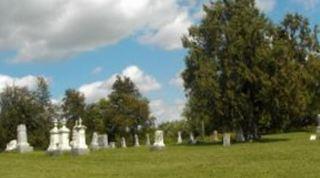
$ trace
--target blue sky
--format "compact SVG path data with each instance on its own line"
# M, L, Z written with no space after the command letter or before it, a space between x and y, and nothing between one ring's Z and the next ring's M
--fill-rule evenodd
M186 33L188 26L197 22L202 15L201 6L205 1L195 0L81 0L74 1L70 0L26 0L22 2L17 0L8 1L0 0L0 91L7 85L14 83L20 86L26 86L32 90L35 83L34 77L40 75L48 79L53 100L58 100L62 98L65 90L69 88L75 88L87 95L87 102L93 102L102 97L106 96L110 91L110 87L116 74L126 75L136 82L143 94L149 98L153 114L163 121L179 119L185 100L181 80L178 75L184 69L184 57L187 53L181 46L180 39L182 35ZM298 12L309 18L312 24L320 24L320 0L258 0L258 7L278 23L287 12Z

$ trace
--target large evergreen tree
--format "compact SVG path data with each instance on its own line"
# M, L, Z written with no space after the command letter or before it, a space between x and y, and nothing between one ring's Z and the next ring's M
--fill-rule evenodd
M280 25L275 25L256 8L254 0L218 0L204 7L206 15L200 24L190 28L189 35L182 40L189 52L186 58L186 68L183 75L188 102L185 110L185 114L191 124L199 128L200 122L204 121L212 128L219 128L223 131L243 130L246 137L259 138L260 131L283 130L304 123L304 118L312 117L307 112L307 108L315 107L314 98L320 95L308 89L316 87L318 80L311 71L316 70L314 65L318 65L315 55L311 55L311 51L319 48L317 41L317 33L311 30L307 20L298 15L288 15Z

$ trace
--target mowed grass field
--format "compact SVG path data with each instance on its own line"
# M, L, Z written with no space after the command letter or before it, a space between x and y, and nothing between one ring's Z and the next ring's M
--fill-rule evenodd
M136 178L162 178L166 177L179 178L236 177L246 178L248 177L257 178L261 177L298 178L320 178L320 141L310 142L309 139L310 133L304 133L294 133L264 136L262 142L238 144L233 144L231 147L225 148L220 145L198 145L194 146L182 145L178 146L174 145L168 145L164 151L150 151L147 147L95 151L90 153L90 155L77 157L69 155L54 157L47 156L44 152L36 152L28 154L6 153L0 153L0 178L121 178L129 177Z

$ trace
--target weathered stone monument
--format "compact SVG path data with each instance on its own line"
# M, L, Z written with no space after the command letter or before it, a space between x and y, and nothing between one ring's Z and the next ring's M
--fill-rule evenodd
M109 145L109 147L113 149L116 148L116 143L114 142L110 142Z
M69 152L71 151L71 148L69 140L69 135L70 131L66 126L66 120L64 117L61 121L61 128L59 130L59 143L58 150L60 153Z
M53 121L53 125L54 125L52 129L50 131L50 140L49 147L47 149L47 153L50 154L56 154L58 152L59 144L59 134L58 123L57 119L54 119Z
M20 125L18 125L17 132L17 152L22 153L31 152L33 151L33 147L29 145L27 137L27 130L26 125L22 124Z
M239 142L244 142L245 140L245 139L242 128L238 129L236 131L236 141Z
M86 126L82 125L82 122L81 117L77 123L76 121L77 125L75 127L75 142L73 147L72 148L72 154L77 155L81 155L88 154L89 152L88 145L87 147L86 140L86 133L85 135Z
M320 132L320 114L318 114L317 117L317 123L318 123L317 127L316 132L319 138Z
M310 137L310 141L314 141L320 138L320 114L318 114L317 117L317 124L318 122L316 129L316 134L312 134Z
M7 152L16 151L17 147L17 140L11 140L6 146L5 152L6 151Z
M150 146L151 144L150 139L150 135L148 134L146 134L146 146Z
M177 144L182 144L183 140L182 141L181 131L178 132Z
M312 134L310 137L310 141L315 141L317 139L317 135L316 134Z
M190 132L189 139L189 143L192 144L196 144L197 142L194 137L194 136L193 132Z
M106 134L101 134L103 135L99 135L98 138L98 143L100 148L109 148L108 139L108 135Z
M92 138L90 146L90 148L94 150L98 150L99 149L98 136L97 132L94 132Z
M165 148L164 140L163 136L163 132L162 130L159 130L155 131L155 140L153 146L150 148L153 150L160 150Z
M135 142L134 146L136 147L140 147L139 138L137 134L135 134L134 137L134 142Z
M219 142L218 132L219 131L215 130L213 132L213 140L214 144L215 142Z
M76 147L76 143L77 135L78 134L76 130L76 128L78 125L78 121L75 121L75 124L72 130L72 135L70 143L71 148L72 148Z
M121 140L121 148L127 148L126 144L126 140L125 137L122 137Z
M230 133L224 133L223 136L223 146L225 146L226 147L231 145L231 141L229 140L231 140L231 136Z

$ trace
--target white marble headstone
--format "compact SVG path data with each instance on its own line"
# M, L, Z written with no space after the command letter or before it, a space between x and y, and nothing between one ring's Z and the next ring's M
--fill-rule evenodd
M108 140L108 135L106 134L102 134L104 135L99 135L98 139L99 147L102 148L108 148L109 147Z
M150 146L151 144L150 139L150 135L148 134L146 134L146 146Z
M182 140L181 131L179 131L178 134L177 144L182 144L183 141Z
M97 132L94 132L92 138L92 140L90 145L91 149L97 150L98 148L99 150L98 136Z
M228 133L224 133L223 136L223 146L230 146L231 144L231 140L230 142L231 138L231 135Z
M114 149L115 147L116 149L116 143L114 142L110 142L109 144L110 148Z
M243 131L240 127L240 129L236 130L236 141L239 142L244 142L245 140L244 133L243 135Z
M47 153L49 154L53 154L57 152L59 147L59 136L58 121L55 119L53 122L54 126L50 131L50 140L49 147L47 149Z
M21 153L30 152L34 151L33 150L33 147L29 145L27 137L27 130L26 125L22 124L20 125L18 125L17 132L17 151Z
M75 155L81 155L88 154L89 152L88 145L87 147L86 140L86 133L85 135L86 126L82 125L82 122L81 117L77 123L78 125L75 126L76 133L75 137L75 141L74 146L72 149L72 153Z
M215 129L213 132L213 142L219 142L218 133L217 129L216 131Z
M16 151L17 147L17 140L11 140L6 146L6 147L5 151L9 152L14 151Z
M190 132L190 138L189 142L192 144L196 144L197 141L195 140L193 132Z
M59 152L64 153L62 152L67 152L71 151L71 148L69 138L70 131L66 126L66 120L64 117L61 121L61 128L59 130L59 146L58 148Z
M310 136L310 141L315 141L317 139L317 135L315 134L314 134Z
M318 123L316 131L317 134L320 135L320 114L318 114L317 117L317 121Z
M121 140L121 148L126 148L127 146L126 145L126 141L124 137L122 137Z
M165 147L164 141L164 137L163 132L162 130L159 130L155 131L155 141L152 147L152 148L157 149L161 149Z
M135 147L139 147L140 146L139 139L138 135L136 134L135 133L134 138L135 144L134 145Z

